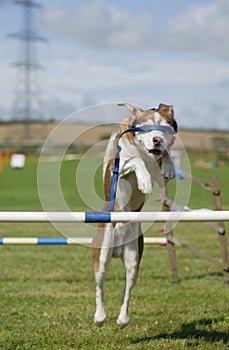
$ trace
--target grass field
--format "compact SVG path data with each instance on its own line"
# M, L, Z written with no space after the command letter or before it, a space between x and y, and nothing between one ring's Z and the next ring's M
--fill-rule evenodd
M1 312L0 335L0 349L9 350L55 350L86 349L111 350L128 349L132 350L159 349L220 349L229 349L229 286L223 282L223 273L220 268L194 256L188 251L178 248L177 254L180 282L175 284L171 283L167 249L163 247L146 246L140 270L138 282L133 291L130 307L131 324L122 330L117 327L115 322L118 315L121 298L121 292L124 285L124 272L120 260L113 260L107 275L105 287L105 300L108 319L105 325L100 329L96 328L92 322L95 309L94 280L89 247L70 246L2 246L0 257L1 274L0 279L0 306ZM37 189L37 161L29 158L24 169L17 170L6 167L0 175L0 210L42 210ZM205 225L195 224L179 224L175 230L175 235L183 241L200 249L216 258L220 257L217 234ZM72 210L88 210L74 188L77 161L64 162L61 172L61 183L65 199ZM0 223L0 236L25 236L56 237L61 235L49 224L10 224ZM229 194L228 189L229 167L210 169L193 169L193 174L209 182L212 175L218 175L221 186L222 200L224 209L229 209ZM212 194L193 184L189 205L193 208L212 207ZM98 194L102 197L101 184L101 168L94 177ZM154 229L161 225L156 225L146 232L152 236L159 235ZM170 193L174 192L174 184L170 185Z

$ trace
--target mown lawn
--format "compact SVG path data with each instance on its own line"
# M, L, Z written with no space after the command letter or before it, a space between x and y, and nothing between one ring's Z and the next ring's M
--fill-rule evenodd
M92 321L95 308L94 281L89 247L63 246L2 246L0 257L1 272L0 277L0 304L1 312L0 335L0 349L9 350L39 350L102 349L106 350L137 349L227 349L229 345L229 286L225 283L222 269L193 255L188 251L180 248L176 250L179 270L180 282L175 284L170 282L170 271L166 247L146 246L139 274L139 280L133 291L130 308L131 324L121 331L115 324L121 300L121 292L124 285L124 272L120 260L113 260L107 275L105 287L106 298L107 323L100 329L96 328ZM0 175L0 210L42 210L37 189L37 160L30 159L23 170L5 168ZM205 225L195 224L179 224L175 229L175 236L183 241L204 251L215 258L220 258L219 246L217 234ZM77 161L64 162L61 172L61 180L64 196L70 208L74 210L88 210L74 187ZM23 236L56 237L60 235L51 224L10 224L0 223L0 236ZM229 167L209 169L193 169L193 174L200 177L206 181L210 181L212 175L218 175L221 186L222 200L224 208L229 208L229 196L228 189ZM193 184L189 206L193 208L212 207L212 194ZM102 196L100 176L102 169L98 169L95 177L96 191ZM161 235L155 230L162 225L158 224L148 230L147 235ZM169 191L173 194L175 184L171 184Z

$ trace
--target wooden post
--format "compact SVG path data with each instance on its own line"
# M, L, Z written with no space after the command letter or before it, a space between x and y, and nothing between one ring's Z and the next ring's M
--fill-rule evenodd
M166 233L165 231L168 241L168 246L167 244L169 260L171 271L171 282L175 283L178 282L179 282L178 271L177 267L176 256L175 246L169 239L169 237L173 237L173 233L172 224L171 222L166 222L165 229L166 227ZM170 206L168 203L168 201L166 201L168 198L167 188L165 187L163 195L163 211L170 211Z
M218 227L218 234L221 252L221 257L222 259L225 282L229 283L229 262L228 257L227 242L225 226L224 222L219 222L217 223ZM212 183L213 187L217 190L213 193L214 198L215 210L219 210L218 211L222 210L221 200L220 195L219 184L217 176L213 176L212 179Z
M2 151L0 151L0 174L3 170L3 158Z
M7 165L8 165L10 160L10 153L8 148L6 148L6 150L5 148L3 152L4 164Z

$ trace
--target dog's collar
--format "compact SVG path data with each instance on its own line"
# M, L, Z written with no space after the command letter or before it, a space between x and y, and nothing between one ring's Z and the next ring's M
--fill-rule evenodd
M108 205L108 211L114 211L114 207L116 195L117 186L119 171L120 155L121 147L119 146L119 142L122 136L127 133L130 132L149 132L155 130L157 130L170 133L175 135L178 131L173 129L172 127L160 125L142 125L144 126L139 126L130 128L124 131L118 136L116 148L116 152L114 166L111 183L110 188L110 195ZM174 135L173 138L174 140Z

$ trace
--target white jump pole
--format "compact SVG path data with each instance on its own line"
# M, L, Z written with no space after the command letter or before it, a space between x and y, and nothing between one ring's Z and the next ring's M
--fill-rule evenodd
M15 212L10 212L6 211L0 212L0 222L61 222L66 223L75 222L88 223L105 222L110 223L121 222L125 223L130 222L167 222L165 221L174 222L206 222L229 221L229 211L201 211L196 210L189 212Z
M26 237L4 237L0 238L0 245L91 245L92 243L92 238L88 237L65 238L46 238ZM146 237L145 236L144 241L145 244L166 246L168 244L167 239L166 237Z

